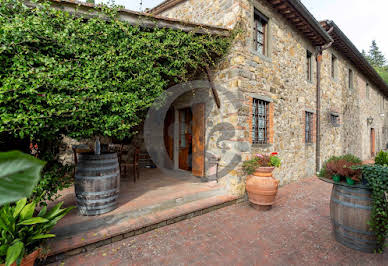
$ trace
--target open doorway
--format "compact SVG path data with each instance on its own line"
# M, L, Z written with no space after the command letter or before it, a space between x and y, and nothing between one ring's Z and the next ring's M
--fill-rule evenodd
M205 173L205 104L201 103L197 103L190 107L171 108L167 113L165 121L164 140L167 153L173 164L173 168L188 171L192 173L192 175L199 177L204 177Z
M179 139L178 143L179 151L179 169L188 171L192 171L192 120L193 116L191 108L184 108L178 110L179 118Z

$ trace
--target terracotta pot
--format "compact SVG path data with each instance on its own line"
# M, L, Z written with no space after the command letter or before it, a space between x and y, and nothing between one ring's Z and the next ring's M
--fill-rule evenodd
M248 194L249 200L252 204L266 206L270 206L274 204L276 195L278 190L279 181L273 178L272 173L275 167L261 167L256 169L256 172L251 175L247 177L246 185L246 189Z
M38 249L28 255L24 257L20 265L23 266L34 266L35 261L39 255L40 253L40 249ZM15 266L17 265L15 261L11 266ZM5 265L6 264L1 264L1 266Z

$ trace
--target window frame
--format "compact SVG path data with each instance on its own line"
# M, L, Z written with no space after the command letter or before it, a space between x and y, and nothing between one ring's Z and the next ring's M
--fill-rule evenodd
M313 53L307 49L306 50L306 77L309 82L312 82L313 78L312 63Z
M252 98L252 129L251 127L252 133L252 144L261 145L265 145L270 144L270 106L271 102L256 98ZM263 138L260 138L260 131L264 132L263 133ZM262 106L262 112L258 111L260 106ZM260 125L263 124L263 126Z
M340 127L340 125L339 121L340 117L338 113L331 112L329 115L330 124L334 127Z
M312 144L313 142L313 137L314 117L314 113L307 111L305 111L305 143L308 144Z
M338 59L334 54L335 53L332 53L331 60L331 75L332 79L336 79L336 71Z
M254 18L253 23L254 23L253 27L254 35L254 50L260 54L260 55L267 56L268 54L268 30L269 18L263 14L255 8L254 11ZM258 34L259 32L262 36L262 43L260 43L262 47L262 51L259 50ZM262 31L258 31L258 23L261 23L262 27Z
M354 73L352 69L350 67L348 70L348 88L352 90L354 87L353 81L354 79Z

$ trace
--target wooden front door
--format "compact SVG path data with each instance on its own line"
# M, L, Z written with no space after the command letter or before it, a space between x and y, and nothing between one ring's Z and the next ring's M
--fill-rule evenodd
M192 113L190 108L179 109L179 168L184 170L188 170L188 171L192 170Z
M370 145L371 149L371 157L374 157L376 154L375 139L375 129L373 128L371 128L370 141L371 141Z
M205 104L201 103L193 105L193 151L192 170L192 174L199 177L203 177L205 174Z

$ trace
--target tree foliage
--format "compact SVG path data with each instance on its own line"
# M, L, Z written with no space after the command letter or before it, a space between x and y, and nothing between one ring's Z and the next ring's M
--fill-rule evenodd
M130 25L118 19L117 10L101 5L97 8L101 16L88 18L51 8L49 3L40 4L33 8L26 7L21 0L0 0L0 132L7 132L20 137L27 137L37 140L55 138L62 134L77 138L82 138L101 135L123 138L134 133L133 128L141 122L147 109L161 92L174 83L190 79L205 67L214 63L214 59L223 55L231 42L229 38L183 32L178 30L154 28L148 29Z
M370 48L367 54L363 49L362 53L364 56L369 62L376 70L386 83L388 84L388 68L387 61L384 55L379 48L375 40L373 40L370 47Z

